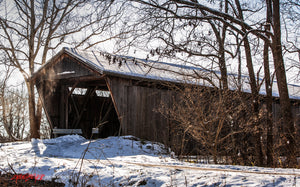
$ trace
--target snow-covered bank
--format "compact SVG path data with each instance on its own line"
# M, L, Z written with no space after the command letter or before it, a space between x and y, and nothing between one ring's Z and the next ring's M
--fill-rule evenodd
M11 171L11 167L18 173L45 174L44 179L49 180L56 178L56 181L62 182L71 187L75 182L80 185L109 186L114 185L119 186L137 186L141 185L148 186L230 186L300 186L300 169L292 169L249 167L221 165L194 164L181 162L173 158L172 154L168 153L163 145L145 141L141 141L131 136L117 137L112 137L89 141L78 135L70 135L53 139L45 140L40 140L34 139L30 142L16 142L0 144L0 170Z

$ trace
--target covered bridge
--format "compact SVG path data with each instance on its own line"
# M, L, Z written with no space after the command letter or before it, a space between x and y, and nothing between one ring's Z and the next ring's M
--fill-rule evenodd
M171 92L163 88L162 81L166 81L177 82L184 79L183 73L188 73L189 69L182 69L181 66L164 63L157 63L139 60L131 57L119 56L113 56L106 53L90 51L81 51L72 49L64 48L34 74L32 78L35 82L39 94L42 99L43 107L52 130L59 129L70 129L69 131L63 130L67 133L79 133L78 129L82 129L82 134L87 138L91 137L93 128L98 128L100 132L93 137L104 137L121 134L124 135L134 135L140 138L153 140L166 143L170 136L168 119L153 110L163 102L168 102L172 96Z
M73 50L75 49L64 48L34 74L32 78L35 82L39 94L43 104L44 110L52 130L59 129L69 129L75 133L80 129L83 135L88 138L92 136L93 129L97 128L98 133L94 134L94 137L105 137L113 135L133 135L143 139L158 141L170 145L170 142L174 143L178 140L171 131L170 124L170 120L156 111L161 103L169 104L177 98L176 93L168 89L164 84L168 82L175 83L195 83L195 78L194 76L196 72L205 72L201 68L137 59L132 57L112 55L101 52ZM290 94L293 99L298 100L300 95L298 86L289 85ZM204 80L196 84L206 85L210 85ZM274 94L276 97L276 85L274 85ZM296 112L299 116L299 105ZM246 84L244 90L248 90Z

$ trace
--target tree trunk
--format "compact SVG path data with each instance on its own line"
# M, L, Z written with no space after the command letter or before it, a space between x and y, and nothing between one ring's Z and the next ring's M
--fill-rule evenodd
M26 83L28 90L28 102L29 112L30 130L30 138L40 138L40 132L39 134L40 124L40 120L38 120L38 118L36 114L36 106L34 90L34 85L32 82L28 81Z
M263 164L263 156L261 142L261 130L258 123L259 104L258 101L258 88L256 82L255 74L253 66L251 51L251 48L248 39L248 37L244 37L244 45L245 51L246 61L248 72L250 79L251 94L252 100L251 98L252 112L252 116L253 120L251 123L253 124L254 130L254 134L255 142L254 140L255 147L256 161L258 166L262 166ZM239 20L240 18L243 22L244 21L242 9L239 0L235 0L239 14ZM244 26L242 26L242 30L245 34L247 31Z
M228 90L228 76L226 64L225 55L225 40L227 27L224 25L223 25L221 34L220 32L219 32L216 25L213 21L210 20L208 21L211 26L216 37L216 39L218 43L218 64L220 69L221 75L221 84L220 89ZM226 0L225 5L225 11L228 12L228 1ZM207 15L205 11L201 11L203 15Z
M270 73L269 64L269 43L265 41L264 46L264 50L263 54L264 58L264 67L265 79L266 99L266 120L265 120L267 132L267 147L266 151L267 161L267 166L270 167L274 166L273 159L273 152L274 154L273 145L273 131L272 102L272 89ZM270 0L266 0L267 7L267 11L266 16L267 16L267 20L265 28L266 31L270 31L271 20L272 14L272 9L271 4L272 6L272 1Z
M220 42L219 40L219 63L221 75L221 79L222 85L221 89L228 90L228 79L226 63L225 58L224 39L223 41L223 38Z
M293 118L289 96L285 71L284 62L282 53L281 38L280 15L280 4L279 0L273 0L273 26L274 34L272 40L272 49L274 61L275 70L276 74L278 89L280 97L280 110L282 115L283 121L283 139L285 146L285 154L287 158L286 167L296 167L297 163L295 152L295 128L293 123Z
M222 30L221 34L220 32L220 37L217 37L219 41L218 40L219 46L219 57L220 69L221 73L222 87L224 90L228 90L228 77L226 64L225 57L225 42L227 27L226 25L223 25ZM228 0L225 0L225 13L228 13Z
M36 112L36 123L37 123L39 128L37 129L40 129L41 122L42 116L42 102L40 96L38 99L38 102L36 106L37 107Z

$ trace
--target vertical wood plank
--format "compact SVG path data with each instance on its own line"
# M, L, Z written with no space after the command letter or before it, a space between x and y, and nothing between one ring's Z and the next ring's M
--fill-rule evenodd
M122 86L122 93L121 91L120 98L121 96L123 98L123 102L121 104L121 108L122 112L121 116L123 124L122 128L123 132L124 135L128 135L128 116L127 105L128 103L127 98L128 100L127 95L128 95L127 88L127 83L124 82L123 85L119 85Z
M59 123L59 128L66 128L65 125L65 118L64 120L65 116L65 98L64 93L65 87L66 86L62 85L60 87L60 104L59 102L60 109L60 113L59 111L60 115L59 114L60 118L60 121L59 119L60 125Z
M149 139L150 138L150 134L152 134L150 128L149 124L150 122L151 112L150 112L153 108L153 106L150 101L152 96L151 95L151 89L149 88L145 88L145 94L143 99L144 99L143 111L144 113L144 120L143 118L144 124L143 135L145 139Z

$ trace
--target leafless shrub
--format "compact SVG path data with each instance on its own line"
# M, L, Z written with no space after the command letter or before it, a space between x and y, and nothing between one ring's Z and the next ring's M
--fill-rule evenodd
M182 139L175 149L178 154L194 154L212 156L214 163L241 164L242 165L257 165L258 161L256 156L257 144L262 147L262 154L266 155L266 132L265 123L266 118L265 111L265 106L263 102L259 103L260 107L260 111L258 116L253 114L251 108L251 95L247 93L236 91L216 89L217 88L195 86L191 85L177 86L172 85L171 89L175 90L177 94L174 98L173 105L167 105L163 104L159 111L162 114L169 117L172 121L174 133L172 133ZM193 147L185 147L187 142L195 142Z
M27 101L27 97L23 87L17 88L12 88L6 87L3 83L1 91L0 96L1 101L0 102L2 107L1 114L0 121L6 131L7 135L6 136L8 141L17 140L21 140L26 139L28 133L26 130L28 123Z

